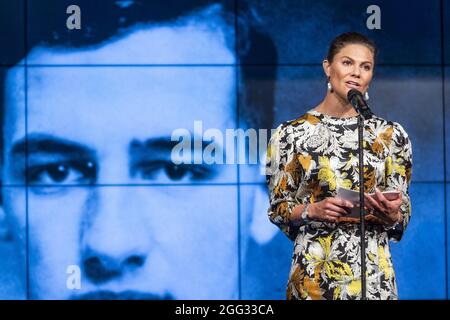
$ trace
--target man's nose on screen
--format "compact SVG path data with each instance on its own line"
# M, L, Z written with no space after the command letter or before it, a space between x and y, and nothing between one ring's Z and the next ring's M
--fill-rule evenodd
M97 188L96 195L90 205L89 215L83 228L81 254L83 269L87 278L95 284L100 284L118 279L131 274L144 266L146 262L148 251L147 241L148 234L145 229L145 225L141 219L140 215L126 199L130 192L128 188L107 186Z

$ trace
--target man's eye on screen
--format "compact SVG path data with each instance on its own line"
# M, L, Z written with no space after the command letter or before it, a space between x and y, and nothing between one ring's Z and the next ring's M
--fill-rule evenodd
M139 163L133 170L133 175L139 176L141 179L148 180L165 181L163 180L178 181L184 180L193 181L205 180L213 178L215 171L211 165L189 164L175 164L169 161L164 161L152 161Z
M91 184L95 182L96 178L96 167L94 163L90 161L69 161L65 162L59 162L35 165L28 166L28 184L37 185L41 184L46 185L52 185L83 184Z

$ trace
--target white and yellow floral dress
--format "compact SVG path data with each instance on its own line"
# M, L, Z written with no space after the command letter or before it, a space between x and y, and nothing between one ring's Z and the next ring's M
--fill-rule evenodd
M269 219L281 229L294 243L294 250L287 288L287 299L359 299L361 294L360 233L358 224L350 221L334 223L309 220L303 221L300 226L294 226L289 223L289 217L295 205L318 202L327 197L335 197L338 186L359 191L357 117L343 118L332 117L314 110L310 110L299 118L281 124L272 136L269 142L266 169L270 196ZM367 299L397 299L397 289L388 240L399 241L410 220L411 204L409 195L412 167L412 147L407 134L400 124L375 117L364 121L364 180L366 192L374 192L376 186L381 190L402 190L403 200L401 207L404 222L393 227L369 219L366 229L366 259Z

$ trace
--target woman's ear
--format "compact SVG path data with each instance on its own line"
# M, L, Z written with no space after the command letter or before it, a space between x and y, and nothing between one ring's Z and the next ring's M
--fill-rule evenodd
M326 58L322 63L324 71L328 80L329 76L330 78L330 66L331 64Z

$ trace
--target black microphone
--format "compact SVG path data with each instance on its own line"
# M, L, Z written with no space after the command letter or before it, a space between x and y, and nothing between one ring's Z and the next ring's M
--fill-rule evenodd
M370 119L373 115L373 114L368 105L366 101L365 101L361 92L355 89L350 89L347 95L347 98L357 112L365 119Z

